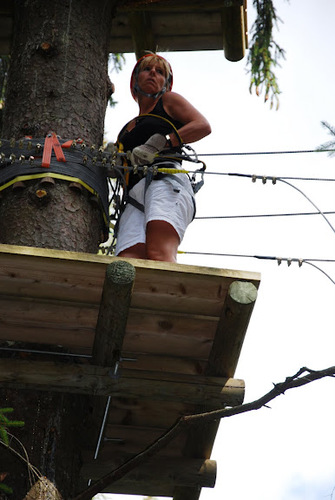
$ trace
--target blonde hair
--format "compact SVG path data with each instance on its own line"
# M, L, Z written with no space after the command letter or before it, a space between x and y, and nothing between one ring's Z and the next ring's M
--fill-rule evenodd
M150 55L150 54L144 58L140 63L138 69L139 72L143 70L146 66L156 65L156 64L164 71L164 75L166 79L170 74L170 67L168 62L164 59L154 54Z

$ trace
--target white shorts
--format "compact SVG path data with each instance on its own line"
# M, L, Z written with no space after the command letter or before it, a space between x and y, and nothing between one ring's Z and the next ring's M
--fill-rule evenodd
M186 174L173 174L159 180L152 180L145 193L145 178L141 179L129 192L129 196L144 206L144 213L140 210L129 203L128 202L121 217L117 237L115 254L117 255L122 251L136 244L146 242L146 227L147 223L153 220L160 220L165 221L172 225L178 234L181 243L187 227L193 219L195 211L195 205L193 192L191 184Z

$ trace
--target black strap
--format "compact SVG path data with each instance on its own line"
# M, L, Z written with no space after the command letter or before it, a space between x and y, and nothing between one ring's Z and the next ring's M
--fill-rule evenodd
M138 201L131 197L132 196L127 195L126 199L126 203L128 203L130 204L139 210L144 213L144 204L139 203Z

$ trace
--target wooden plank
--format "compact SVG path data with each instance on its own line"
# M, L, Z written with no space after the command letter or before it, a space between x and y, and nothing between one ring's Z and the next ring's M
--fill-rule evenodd
M64 392L94 395L109 395L115 398L141 400L180 402L184 404L202 404L209 408L220 408L225 405L234 406L242 403L244 395L244 382L241 380L173 374L169 374L123 369L121 378L114 377L110 367L103 367L86 364L69 364L41 361L29 361L13 359L0 359L0 381L3 387L14 387L22 389L34 388L36 390L46 390L50 392Z
M197 360L192 357L174 356L170 356L159 354L154 354L152 355L145 353L134 352L123 350L122 357L122 367L127 368L141 370L149 370L159 372L167 372L192 375L202 375L205 371L206 360Z
M57 260L42 264L28 257L19 259L19 263L13 258L4 258L0 253L0 294L8 296L19 296L23 298L29 298L71 301L86 303L99 304L104 280L105 267L95 266L87 266L83 263L78 263L73 269L71 261L61 265ZM226 278L218 276L217 278L191 274L182 272L170 274L164 271L149 269L138 274L135 293L132 300L132 306L136 308L144 308L159 309L168 311L196 313L200 311L204 314L211 315L219 315L222 304L222 300L230 283Z
M139 495L143 494L148 495L171 496L174 484L187 486L197 484L202 487L214 487L216 476L216 462L213 460L171 458L167 456L161 456L150 459L120 480L105 489L104 493L125 493ZM112 460L105 461L99 460L92 462L84 463L81 472L84 478L89 479L97 480L108 473L121 465L133 456L129 454L120 454Z
M27 341L37 343L62 345L74 352L91 349L93 344L95 327L98 316L98 307L91 308L72 303L68 304L25 300L9 300L5 297L0 299L0 335L3 340L20 341ZM203 359L208 357L215 332L217 322L215 318L196 316L187 316L179 314L167 314L155 315L150 311L130 310L124 343L124 350L134 352L142 352L189 357Z
M113 410L110 414L108 423L118 425L121 423L125 425L140 427L141 426L167 429L177 421L181 416L193 414L195 410L195 405L184 403L186 402L164 401L156 402L148 399L142 400L124 397L125 398L112 398Z
M62 266L67 262L73 265L75 270L80 262L85 264L94 273L100 264L103 268L102 281L104 277L104 267L109 263L115 260L125 260L133 264L136 268L136 273L144 272L148 269L160 271L168 271L174 273L185 273L193 275L212 276L218 276L237 279L244 279L249 281L261 279L259 273L236 270L224 269L202 266L195 266L183 264L176 264L158 261L154 261L137 259L128 259L99 255L50 249L0 244L0 267L2 263L2 258L14 257L15 261L18 265L20 261L19 256L26 256L30 258L31 264L39 265L43 267L51 262L57 265L57 260ZM96 266L90 266L90 264L96 264Z
M53 303L41 301L17 300L0 297L0 337L4 340L27 342L33 343L62 345L77 352L77 347L91 350L94 338L94 329L93 325L96 324L98 313L98 308L88 308L78 304L64 307L63 303Z
M137 6L135 1L121 3L117 10L121 12L124 11L142 10L160 12L174 12L176 15L182 13L186 14L191 11L200 11L200 13L212 10L220 10L225 4L224 0L192 0L191 6L188 2L177 0L164 0L164 2L152 2L144 4L142 0L138 0ZM230 0L228 4L243 5L243 0Z
M125 351L153 353L157 354L162 353L169 356L178 356L191 357L199 359L207 358L213 341L217 322L215 318L187 315L167 313L156 315L150 310L144 311L139 311L131 310L127 325L127 331L124 343Z
M144 425L137 426L121 424L113 424L107 423L105 439L99 455L101 460L107 460L111 457L116 457L126 452L128 453L135 454L140 452L159 438L167 429L153 426L149 427ZM165 449L156 456L161 455L172 457L175 457L179 455L183 445L184 441L180 435L177 440L172 441Z

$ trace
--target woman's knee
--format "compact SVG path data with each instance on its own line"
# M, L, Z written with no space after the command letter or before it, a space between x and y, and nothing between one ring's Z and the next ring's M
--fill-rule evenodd
M146 254L148 259L170 262L176 262L177 252L180 241L178 234L171 224L165 221L155 220L156 221L151 221L147 224L146 245Z
M117 257L132 258L142 259L146 259L146 245L143 243L139 243L130 247L125 249L117 254Z

